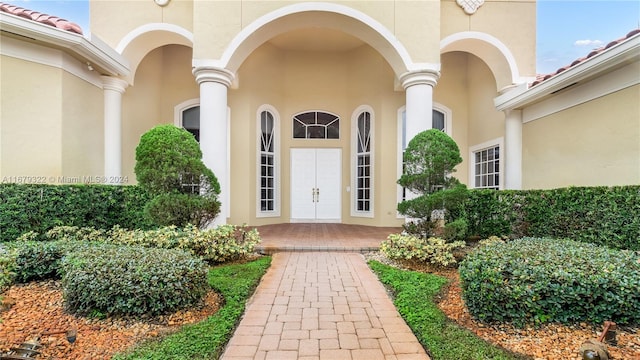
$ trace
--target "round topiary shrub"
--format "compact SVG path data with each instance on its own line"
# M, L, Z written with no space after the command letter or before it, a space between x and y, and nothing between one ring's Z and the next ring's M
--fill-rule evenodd
M207 271L206 265L200 260L181 250L104 245L70 253L64 258L62 264L62 282L66 306L71 311L82 314L100 313L107 315L134 315L149 314L154 315L170 312L196 304L203 298L208 289L206 277Z
M220 204L218 198L220 191L220 185L215 175L203 162L200 147L194 136L184 129L171 125L159 125L143 134L136 149L136 160L135 171L137 180L140 186L154 198L145 206L145 215L151 219L155 224L162 226L174 225L182 227L191 224L201 227L205 227L220 213Z
M505 243L498 243L482 247L467 256L459 268L464 300L471 314L485 322L511 322L518 326L528 323L561 322L570 323L585 321L599 324L606 319L622 324L640 324L640 255L631 251L623 251L567 240L525 238Z

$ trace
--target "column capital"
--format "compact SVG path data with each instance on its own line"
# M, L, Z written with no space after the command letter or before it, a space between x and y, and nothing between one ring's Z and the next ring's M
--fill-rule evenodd
M410 87L416 85L428 85L434 88L440 76L440 71L433 69L425 69L423 70L416 70L407 72L401 75L399 79L402 85L405 90Z
M116 77L108 76L101 76L103 88L103 90L110 90L120 92L118 93L123 94L128 86L128 82L122 79Z
M199 84L206 82L214 82L222 84L226 86L227 88L230 87L235 77L234 73L224 68L219 67L214 65L198 65L193 67L192 72L196 78L196 82Z

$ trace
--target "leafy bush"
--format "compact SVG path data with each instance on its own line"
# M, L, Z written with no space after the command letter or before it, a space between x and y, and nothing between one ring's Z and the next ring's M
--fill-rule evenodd
M516 324L554 322L569 323L583 321L599 323L605 320L611 320L621 324L640 324L640 256L630 251L618 250L567 240L525 238L491 246L481 247L466 257L459 267L464 299L470 313L482 321L493 322L512 322Z
M416 195L398 204L398 209L400 213L416 220L404 227L406 232L426 238L436 235L435 226L436 219L432 219L433 210L445 210L445 219L451 221L458 219L462 214L462 205L466 197L467 188L451 175L455 172L455 166L462 162L459 149L455 141L442 131L431 129L418 134L410 141L403 155L404 171L397 183Z
M100 229L108 229L117 224L125 228L134 228L149 229L154 225L144 217L144 207L150 197L143 189L137 186L77 185L6 184L0 184L0 242L16 240L22 234L31 231L41 234L56 226L66 225L71 226L85 226Z
M199 144L192 135L184 129L171 125L159 125L143 134L136 149L136 158L135 173L140 186L147 190L155 198L147 205L146 214L158 225L169 225L184 226L190 223L202 228L216 217L220 210L220 205L216 197L220 192L220 185L214 173L204 165Z
M65 303L70 310L82 314L86 314L97 311L107 315L116 314L129 314L133 315L166 313L199 303L206 293L208 287L206 279L207 269L203 262L180 250L101 245L102 246L71 252L62 261L62 281Z
M183 229L172 226L164 227L153 230L127 230L116 226L108 232L87 228L61 227L52 229L48 234L51 238L63 240L81 240L104 241L112 244L129 245L170 249L176 248L188 251L206 261L213 263L219 263L234 260L245 256L253 252L256 245L261 241L256 229L250 229L246 226L223 225L207 230L201 230L193 225L189 225Z
M269 266L271 261L270 257L266 256L248 263L225 265L213 268L209 272L208 277L209 285L222 295L225 301L221 309L213 315L199 323L182 327L179 331L160 340L146 342L130 350L125 354L116 354L113 359L198 359L202 358L213 359L220 358L244 311L246 303Z
M63 246L56 242L20 242L14 244L16 253L15 263L16 281L23 283L34 280L42 280L57 277L61 259L65 253Z
M255 228L250 230L247 226L221 225L216 228L204 231L200 231L194 227L184 229L189 235L180 239L179 247L188 250L207 261L217 263L238 259L247 255L253 252L255 247L260 241L259 234Z
M200 228L210 223L220 211L220 202L214 197L207 197L187 194L169 193L159 195L150 201L145 209L145 214L157 224L161 226L168 226L172 225L181 226L192 224Z
M13 251L0 244L0 293L7 289L7 288L13 284L15 277L15 255L15 251Z
M21 241L4 243L3 248L7 259L11 259L11 262L6 260L7 266L13 274L11 279L20 283L25 283L30 281L48 279L56 279L60 277L60 270L62 258L71 252L92 247L98 245L95 243L87 242L65 241Z
M640 185L611 187L573 187L549 190L505 191L483 190L474 190L469 192L469 196L465 204L465 212L470 234L485 237L493 235L501 235L517 238L528 236L539 237L568 238L583 242L593 243L619 249L640 250Z
M425 239L410 235L390 234L388 239L382 242L379 249L388 257L392 259L411 260L417 260L427 262L434 265L448 266L457 263L452 251L457 248L464 247L465 243L460 241L448 243L442 239L436 238L431 238Z
M467 230L467 222L462 217L451 222L447 222L444 226L442 235L445 240L449 242L454 241L462 241L466 240Z

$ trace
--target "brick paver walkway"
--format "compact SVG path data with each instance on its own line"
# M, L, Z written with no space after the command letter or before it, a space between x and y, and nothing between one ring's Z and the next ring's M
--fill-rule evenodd
M244 315L222 358L226 360L249 359L264 359L285 360L289 359L350 360L364 359L369 360L430 360L424 350L394 307L383 286L367 266L362 255L355 253L304 252L300 253L274 253L271 267L265 275L248 305Z

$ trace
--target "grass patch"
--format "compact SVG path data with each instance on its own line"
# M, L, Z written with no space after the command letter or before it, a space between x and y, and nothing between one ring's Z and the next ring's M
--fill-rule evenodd
M211 287L223 296L225 303L219 311L205 320L196 324L184 326L179 332L169 335L163 339L144 343L125 354L116 355L112 359L216 359L220 357L227 343L231 337L245 309L245 304L248 298L252 295L260 280L270 265L272 257L263 257L257 260L242 264L223 265L210 270L208 274L208 281Z
M502 348L496 346L478 337L472 332L448 320L443 312L439 309L434 301L434 297L447 282L447 279L431 274L402 270L373 261L369 261L369 266L377 275L382 283L391 289L395 296L394 303L397 309L423 346L428 349L433 360L457 360L461 359L472 360L485 360L489 359L504 360L529 359L527 357L516 355Z

